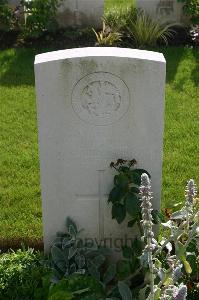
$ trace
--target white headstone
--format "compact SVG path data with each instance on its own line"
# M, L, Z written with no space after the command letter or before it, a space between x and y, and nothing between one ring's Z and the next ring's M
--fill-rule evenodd
M90 238L123 238L127 232L126 224L118 225L115 220L111 220L111 209L107 204L107 196L112 186L114 171L109 168L110 162L119 159L137 159L139 167L143 167L151 173L154 196L154 206L157 210L160 206L161 186L164 103L165 69L165 60L162 53L118 48L79 48L36 55L35 69L37 96L41 173L41 180L43 211L44 237L45 248L47 251L57 231L64 230L66 216L72 217L80 227L85 229L85 235Z
M183 1L169 0L137 0L136 3L136 7L142 9L149 15L154 19L155 19L162 23L174 22L183 23L187 23L188 19L183 10L184 3L181 2Z
M58 13L57 18L60 25L60 26L64 27L71 26L78 26L82 27L91 26L98 28L102 28L102 18L104 11L104 0L63 0L61 3L60 7L58 9Z

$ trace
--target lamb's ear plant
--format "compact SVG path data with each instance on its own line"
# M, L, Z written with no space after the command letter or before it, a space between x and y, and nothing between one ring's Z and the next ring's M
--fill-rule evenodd
M66 233L58 233L57 237L54 242L51 248L51 258L52 256L51 266L53 271L53 275L52 282L56 283L64 277L74 274L87 274L91 273L92 275L96 275L92 277L97 277L98 275L96 266L102 263L106 260L106 256L111 254L110 250L104 247L99 247L93 238L92 243L88 243L84 242L80 235L83 230L78 230L77 226L73 220L69 216L66 220Z
M140 258L143 267L146 268L146 278L145 276L146 287L140 291L140 299L157 300L155 299L168 300L181 300L186 299L187 291L187 286L182 283L182 276L183 272L190 274L192 270L187 258L190 255L196 255L193 253L188 253L187 250L190 244L194 241L198 246L199 236L199 214L198 210L193 208L196 204L196 187L193 179L189 180L185 192L185 203L183 208L179 211L172 214L170 220L162 225L164 229L168 229L168 238L164 238L159 243L155 240L152 228L152 203L151 205L152 196L150 180L147 174L142 174L140 190L142 214L143 239L145 247ZM159 256L166 248L166 266L159 260Z

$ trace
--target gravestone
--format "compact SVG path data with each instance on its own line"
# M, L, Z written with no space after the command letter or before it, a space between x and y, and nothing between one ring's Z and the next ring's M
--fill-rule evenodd
M165 64L165 59L161 53L137 50L117 48L79 48L41 54L36 56L35 65L39 135L43 216L45 250L47 251L57 232L64 229L65 220L67 216L73 218L79 227L84 229L85 236L99 240L110 239L112 243L117 239L132 236L125 224L119 225L111 217L111 207L107 203L108 194L112 188L114 172L109 166L111 161L115 161L119 158L128 159L136 159L139 166L151 172L154 195L153 203L156 210L160 207L164 108Z
M63 0L60 4L58 11L57 18L60 26L63 27L71 26L80 27L93 26L91 27L101 28L102 26L102 18L104 11L104 0Z
M188 19L183 10L184 3L181 2L183 1L169 0L149 0L151 1L145 0L137 0L136 3L136 7L143 10L154 19L159 21L161 23L175 22L182 23L186 24L188 21Z
M89 27L89 26L97 28L101 28L102 26L102 18L104 11L104 0L61 0L63 1L59 1L59 4L57 14L57 20L60 26L63 27L73 26L76 27ZM9 5L14 8L16 5L20 5L20 0L8 0ZM33 0L27 0L28 1L26 2L31 1Z

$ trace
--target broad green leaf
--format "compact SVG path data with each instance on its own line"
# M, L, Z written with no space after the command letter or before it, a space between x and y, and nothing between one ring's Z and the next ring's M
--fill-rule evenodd
M186 219L186 216L187 214L185 210L179 210L181 211L174 212L171 216L170 218L174 220L182 220Z
M76 248L72 247L70 248L69 249L69 254L68 259L70 259L76 254L77 250Z
M49 295L48 300L53 300L57 299L64 300L62 299L67 300L72 300L73 298L73 297L72 293L59 289L61 290L57 291L51 295Z
M54 245L53 247L52 245L51 252L51 253L53 261L57 264L57 262L67 262L66 258L63 253L61 249L60 249Z
M138 173L141 179L141 175L144 173L146 173L149 177L150 179L151 177L152 176L148 173L150 172L148 172L144 169L134 169L133 171L137 173L137 175Z
M131 291L129 287L125 282L121 281L119 281L118 283L118 287L121 297L122 295L122 300L132 300L132 295Z
M70 238L64 238L62 242L62 248L68 247L72 245L74 242L74 240Z
M85 257L83 255L79 255L79 254L75 256L75 260L77 264L79 269L82 269L85 265Z
M136 238L132 241L132 248L136 256L140 256L142 252L143 243L142 243L140 239Z
M53 261L59 269L61 271L64 273L66 272L67 267L68 263L68 259L67 258L64 254L62 250L55 246L54 245L51 249L51 253Z
M69 230L68 231L71 236L75 238L77 234L77 233L74 226L73 225L69 225Z
M183 262L183 263L185 270L187 274L191 274L192 273L192 269L188 261L186 260L184 261Z
M140 204L141 206L141 202L138 198L138 197L133 194L130 193L129 192L125 198L126 210L130 216L135 218L138 217L139 214L141 210Z
M118 261L117 264L117 272L119 279L123 280L124 279L128 277L131 273L131 266L130 262L125 260L120 260L122 261Z
M132 182L137 185L140 186L141 182L141 176L144 172L145 173L149 176L150 179L150 175L146 170L142 169L136 169L132 170L129 172L131 179Z
M137 272L136 271L140 266L140 261L138 257L134 255L133 254L131 261L131 273Z
M106 271L103 277L103 283L106 285L110 282L112 281L116 274L116 266L115 264L111 264Z
M108 203L110 202L114 203L116 202L120 202L123 197L124 197L125 193L126 192L119 187L120 186L115 186L111 191L109 195L108 202Z
M131 182L138 186L140 186L141 182L141 176L137 173L133 171L135 170L131 170L129 173Z
M137 194L141 193L140 192L139 188L138 188L134 186L130 188L130 193Z
M88 272L89 270L90 275L96 279L96 280L100 281L100 271L99 273L98 269L94 263L89 259L87 262Z
M124 258L129 259L132 257L133 253L133 252L132 248L128 247L129 246L125 246L121 248L123 249L122 250L123 256Z
M101 267L103 263L104 263L106 259L104 255L99 255L95 257L94 256L93 262L96 266L97 268Z
M53 240L53 245L57 246L61 246L62 244L63 238L61 237L56 237L54 241Z
M124 206L125 205L123 205L119 203L115 203L114 205L113 203L112 210L112 218L117 220L117 221L119 224L122 223L123 219L124 220L126 216L126 210Z
M154 263L156 268L159 269L162 267L162 264L160 260L156 259L155 258Z
M72 274L76 272L76 266L74 262L71 266L70 264L69 273Z
M183 264L185 260L186 262L186 249L185 244L184 246L181 242L177 241L175 245L176 247L176 253L178 257L181 261Z
M173 284L172 274L171 276L171 274L167 274L167 276L166 274L164 280L162 280L162 284L166 287L167 287L172 284Z
M144 288L139 291L139 298L137 299L142 300L146 300L146 292L148 288L147 284Z
M129 221L127 226L131 228L131 227L135 226L134 225L137 221L137 219L132 219L134 220Z
M117 186L124 190L125 189L127 189L128 188L129 180L127 176L127 175L121 173L121 174L118 175L115 182Z
M121 172L128 173L129 171L129 167L125 166L120 166L119 168L119 172Z

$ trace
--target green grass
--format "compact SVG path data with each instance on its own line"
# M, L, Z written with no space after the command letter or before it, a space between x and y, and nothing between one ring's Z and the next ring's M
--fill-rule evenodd
M7 50L0 53L0 101L1 105L0 114L1 125L0 130L0 202L1 209L0 214L0 238L25 237L38 237L42 235L41 226L41 207L39 181L38 147L37 142L36 114L33 67L34 50Z
M105 0L105 9L108 10L112 7L120 7L130 5L135 3L135 0Z
M163 186L162 207L171 207L176 203L184 199L184 188L187 179L194 178L199 186L199 130L199 103L198 99L199 93L199 74L198 70L199 54L199 49L165 48L164 52L167 62L167 75L166 96L165 119L164 150L163 179Z
M25 238L41 238L42 234L41 217L41 206L39 182L39 170L36 117L33 62L36 51L32 49L11 49L0 52L0 101L1 105L0 114L0 196L0 239ZM183 199L186 180L193 177L199 185L199 174L198 170L199 162L199 110L198 99L199 91L198 87L199 79L198 67L196 62L199 61L199 50L183 48L165 48L163 51L167 60L167 75L165 121L164 152L162 207L171 207Z

